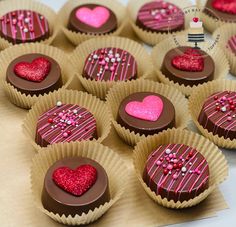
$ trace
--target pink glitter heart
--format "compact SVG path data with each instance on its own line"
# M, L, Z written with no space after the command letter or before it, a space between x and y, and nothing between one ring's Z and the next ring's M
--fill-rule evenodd
M77 19L86 24L93 27L98 28L105 24L109 18L110 16L110 12L104 7L98 6L100 7L95 7L94 9L90 9L86 7L79 8L76 12L76 15Z
M142 102L134 101L127 104L125 108L126 113L133 117L138 118L143 120L152 121L157 121L159 118L163 110L163 103L160 97L151 95L146 97L145 97Z

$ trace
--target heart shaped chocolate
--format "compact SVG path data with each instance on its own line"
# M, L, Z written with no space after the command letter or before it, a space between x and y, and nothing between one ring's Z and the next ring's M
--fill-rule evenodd
M86 192L93 186L96 181L97 177L97 169L90 165L81 165L74 170L67 167L61 167L55 170L52 177L55 184L65 191L70 193L71 194L76 196L80 196L84 194Z
M92 27L98 28L104 25L108 20L110 16L110 12L105 7L99 6L92 9L86 7L82 7L77 10L76 15L77 19L86 24Z
M29 81L36 82L40 82L44 80L47 76L49 73L51 69L51 65L50 61L43 57L41 57L34 59L31 63L27 62L21 62L17 63L14 67L14 73L19 77Z
M175 56L172 60L172 65L176 68L183 71L194 72L200 72L204 70L204 61L203 57L199 51L197 49L189 48L181 55Z
M234 0L214 0L212 4L212 7L219 11L231 14L236 14L236 1Z
M151 95L146 97L145 97L142 102L134 101L128 103L125 108L126 113L127 113L131 116L144 120L151 121L157 121L159 118L163 110L163 102L161 98L157 96Z

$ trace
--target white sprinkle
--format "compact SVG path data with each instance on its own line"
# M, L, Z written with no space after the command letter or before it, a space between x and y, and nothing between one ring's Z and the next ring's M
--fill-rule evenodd
M93 59L89 58L88 60L91 61Z
M83 116L79 115L79 119L80 118Z
M185 176L184 172L183 174L182 172L182 176Z
M223 112L227 112L225 111L227 110L225 106L221 108L222 113Z
M189 173L192 173L194 171L190 170Z
M183 159L182 157L182 161L185 161L184 157Z
M166 149L165 153L168 154L172 153L171 152L171 150L170 149Z
M40 18L41 20L45 18L43 17L42 15Z
M27 28L24 28L23 30L26 34L29 30Z
M189 165L192 165L192 162L190 162Z
M113 54L113 51L111 50L109 50L109 54Z
M113 63L116 61L115 58L112 58L111 61Z
M75 109L74 111L73 109L73 113L76 114L79 112Z
M109 62L109 58L107 56L105 59L106 62Z
M70 125L71 123L70 119L68 122L67 120L67 124Z
M181 170L182 172L186 172L187 170L187 168L186 167L182 167Z
M61 101L57 101L56 106L57 104L57 108L58 107L62 106L62 102Z
M120 62L121 60L121 58L117 58L117 62Z
M164 13L165 15L166 11L165 9L161 9L160 11L163 15Z
M76 124L76 128L77 127L80 125Z
M51 126L52 130L54 127L55 126Z
M169 171L169 175L171 175L171 173L173 172Z
M29 18L25 18L24 21L25 23L29 23L30 21L30 19Z
M115 55L116 58L119 58L120 56L117 52Z
M94 54L96 55L93 55L93 59L98 59L98 55Z

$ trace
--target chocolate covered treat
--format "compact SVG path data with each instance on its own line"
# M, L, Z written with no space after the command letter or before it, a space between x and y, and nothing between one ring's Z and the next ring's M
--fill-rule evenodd
M108 8L104 6L95 4L87 4L76 7L70 14L68 28L73 31L88 34L105 34L110 33L116 30L117 28L117 19L115 14Z
M234 0L208 0L205 6L205 8L204 12L213 17L214 18L219 19L226 22L236 22L236 1Z
M195 149L186 145L182 144L168 144L166 145L161 145L154 151L150 154L146 163L145 168L143 174L143 178L148 187L158 195L162 196L162 199L166 198L168 201L172 200L176 202L178 201L183 202L194 198L200 194L209 187L209 167L207 162L205 158Z
M49 110L45 112L39 117L36 130L36 137L35 139L36 143L42 147L46 147L47 145L62 142L80 141L85 140L89 140L95 138L97 138L96 121L92 113L91 113L86 109L75 104L63 104L59 100L54 107Z
M58 63L53 59L45 55L39 54L33 53L35 54L26 54L16 58L9 65L7 69L6 76L6 81L13 86L19 91L27 95L38 95L48 93L52 91L56 90L62 87L61 69Z
M109 186L108 177L105 170L100 164L93 160L88 158L80 157L73 157L60 160L53 164L48 170L45 176L43 189L42 194L42 203L45 209L56 214L70 216L80 215L83 213L88 213L89 210L93 210L104 204L110 200Z
M22 43L31 42L41 41L46 39L49 38L50 34L49 25L47 19L42 15L36 12L29 10L16 10L3 15L0 19L0 36L10 42L14 44L18 44Z
M162 73L171 80L177 83L191 86L200 84L214 79L215 64L211 56L202 50L189 47L185 46L183 47L179 47L172 49L168 51L164 58L161 69Z
M137 63L132 55L126 51L118 48L102 48L90 53L86 60L83 71L83 76L89 79L100 81L123 81L135 79L137 78Z
M212 95L212 96L208 97L203 106L198 119L199 123L206 129L214 135L218 135L219 137L223 137L226 139L232 139L230 140L236 139L236 92L226 91L222 91L224 92L219 92Z
M155 134L163 130L170 128L175 127L175 109L172 103L165 97L156 93L148 92L137 92L139 93L134 93L125 98L121 103L119 109L118 113L117 122L122 126L134 132L146 135L150 135Z
M236 56L236 35L232 36L228 41L227 49L228 47Z
M185 26L185 20L183 11L180 8L173 4L168 2L162 1L153 1L147 3L140 8L138 12L136 23L139 27L147 31L158 32L171 32L183 30Z

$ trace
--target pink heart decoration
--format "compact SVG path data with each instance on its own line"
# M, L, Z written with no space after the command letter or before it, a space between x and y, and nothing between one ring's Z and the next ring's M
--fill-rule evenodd
M92 9L86 7L82 7L80 8L76 11L76 15L77 19L86 24L93 27L98 28L102 26L102 25L106 23L110 16L110 14L109 10L104 7L99 6Z
M157 121L159 118L163 110L163 102L161 98L157 96L151 95L146 97L145 97L142 102L135 101L131 102L128 103L125 108L126 113L136 118L149 121Z

